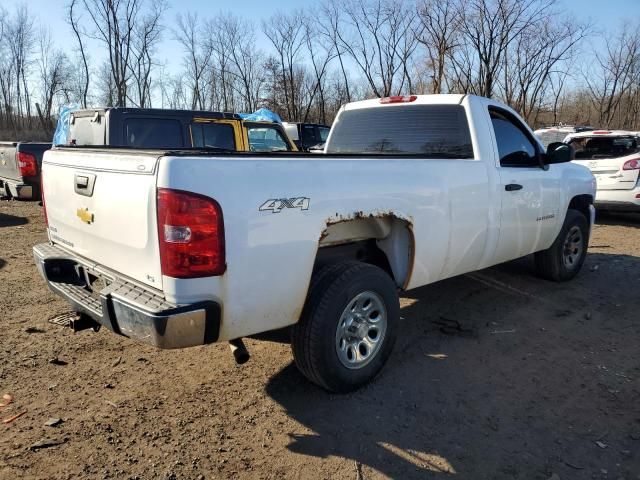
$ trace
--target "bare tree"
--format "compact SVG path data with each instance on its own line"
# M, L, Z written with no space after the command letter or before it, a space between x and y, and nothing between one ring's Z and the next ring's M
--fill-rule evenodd
M81 104L83 108L87 108L88 104L88 95L90 82L89 65L86 51L86 47L82 38L86 38L86 33L81 28L81 23L80 18L75 15L78 7L78 0L71 0L68 6L67 13L68 11L67 21L71 27L78 45L78 48L84 71L81 90Z
M417 40L425 47L429 66L432 72L430 76L431 84L431 94L445 93L445 78L448 62L459 43L459 25L458 20L460 13L461 6L458 0L427 0L418 6L418 13L422 28L421 33L416 36Z
M142 21L141 14L144 0L83 0L83 4L91 19L95 28L93 38L103 43L107 48L111 78L115 93L114 101L116 106L127 106L128 92L129 83L132 72L132 65L136 24Z
M54 46L49 29L41 28L39 39L39 54L38 63L40 78L40 88L41 100L44 108L39 110L43 127L48 133L51 133L52 125L52 113L54 101L65 89L65 82L68 77L69 66L65 54Z
M541 17L543 21L538 24L533 24L516 38L511 47L505 51L503 96L504 100L521 113L529 121L535 124L537 113L540 109L548 91L551 87L550 81L554 75L563 73L560 68L573 58L576 47L589 31L588 27L573 21L559 22L555 21L555 16L551 14Z
M526 30L540 25L543 14L554 5L556 0L467 0L460 11L460 29L467 45L461 56L453 62L454 67L462 71L458 76L463 77L471 83L472 91L483 96L490 97L494 95L500 72L504 64L506 51Z
M129 98L137 105L142 108L151 106L151 91L152 87L151 80L151 74L152 70L155 65L153 59L157 45L161 37L162 27L160 22L166 7L165 1L156 1L153 5L149 13L136 24L133 34L131 71L135 86L136 99Z
M216 53L217 67L220 71L221 81L229 84L223 86L224 92L228 91L240 97L241 108L245 111L254 111L258 106L264 81L263 75L261 71L264 58L263 53L256 45L253 24L231 14L225 14L218 17L211 22L209 30L209 37L212 48Z
M303 25L299 20L303 12L294 12L290 14L277 13L263 23L263 32L270 40L275 50L279 63L285 106L286 117L291 120L299 118L300 105L297 93L300 87L296 83L296 65L299 60L299 56L304 43L304 34Z
M585 80L592 104L597 111L599 124L608 127L612 126L615 118L625 98L632 91L633 87L638 85L638 76L640 72L640 36L635 29L623 28L620 34L607 42L606 52L604 54L596 53L595 58L595 68L592 64L585 76Z
M410 80L407 76L409 71L408 64L417 45L416 34L416 19L403 0L347 0L343 5L346 29L338 27L337 34L341 46L352 59L360 71L365 77L373 94L380 97L401 93L406 81L410 91Z
M14 16L5 23L3 40L7 43L10 60L13 64L12 70L15 77L15 103L16 111L20 124L25 118L28 127L31 128L31 103L28 80L33 60L32 56L35 46L34 23L25 4L23 4L16 8Z
M175 34L176 38L183 47L185 54L186 79L190 92L190 105L192 109L198 108L204 109L205 96L203 90L203 82L205 74L211 60L211 45L206 42L199 41L204 35L200 23L196 14L188 13L185 16L178 14L177 19L178 28Z
M325 86L328 68L332 60L337 56L336 52L335 43L331 41L326 42L327 38L322 35L321 30L318 26L314 15L307 16L303 19L305 44L307 48L308 56L312 65L314 77L312 84L312 88L308 96L308 101L304 112L303 121L307 122L309 118L311 108L317 96L318 113L320 123L326 123L327 114L326 109Z
M348 76L344 58L346 54L345 50L340 39L339 30L342 23L342 10L341 5L335 0L330 0L321 5L321 13L318 27L319 31L333 47L340 66L340 70L344 83L344 87L347 101L351 102L351 96L349 84L349 76Z

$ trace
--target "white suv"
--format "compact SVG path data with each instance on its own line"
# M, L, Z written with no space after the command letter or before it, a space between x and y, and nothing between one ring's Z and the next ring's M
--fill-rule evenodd
M623 210L640 211L640 186L639 182L640 162L640 136L638 132L622 131L597 130L571 134L566 137L564 141L574 147L576 153L574 162L588 167L594 175L597 182L596 207L607 210Z

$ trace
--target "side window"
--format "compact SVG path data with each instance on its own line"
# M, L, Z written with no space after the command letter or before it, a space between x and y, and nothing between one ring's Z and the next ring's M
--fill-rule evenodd
M219 148L229 150L236 150L233 126L226 123L204 123L192 123L191 128L193 148Z
M302 143L306 149L314 145L319 143L316 138L315 126L311 125L304 125L302 133Z
M501 166L508 167L532 167L539 166L537 155L536 147L525 132L522 125L519 125L516 119L512 119L510 115L491 109L490 115L497 143Z
M330 131L330 129L326 127L318 127L319 132L320 136L320 142L322 143L326 142L327 139Z

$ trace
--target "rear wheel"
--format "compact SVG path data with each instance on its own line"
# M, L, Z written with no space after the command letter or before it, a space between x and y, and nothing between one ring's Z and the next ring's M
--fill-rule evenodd
M296 365L308 379L325 389L334 392L348 392L356 389L373 379L382 368L391 353L396 336L397 323L399 318L399 301L395 284L386 272L375 266L358 262L345 262L324 267L314 277L300 322L292 328L292 349Z
M535 254L536 269L539 275L547 279L555 281L566 281L572 279L579 272L586 257L589 238L589 225L585 216L579 211L570 209L567 213L563 226L556 239L549 249Z

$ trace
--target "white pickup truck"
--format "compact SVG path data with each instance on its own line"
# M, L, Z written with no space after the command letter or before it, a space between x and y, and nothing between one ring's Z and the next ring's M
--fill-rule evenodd
M595 181L588 169L571 163L571 148L553 143L546 152L514 111L495 101L471 95L430 95L383 98L347 104L338 114L322 156L297 153L265 154L192 150L162 151L77 147L56 148L45 153L43 169L44 200L50 243L34 246L36 264L51 289L67 299L78 314L73 323L76 328L105 326L116 333L163 348L180 348L229 340L242 353L241 337L290 326L294 360L304 375L328 391L350 391L373 379L388 358L400 328L399 292L534 253L540 275L555 281L568 280L578 273L585 258L594 212Z

